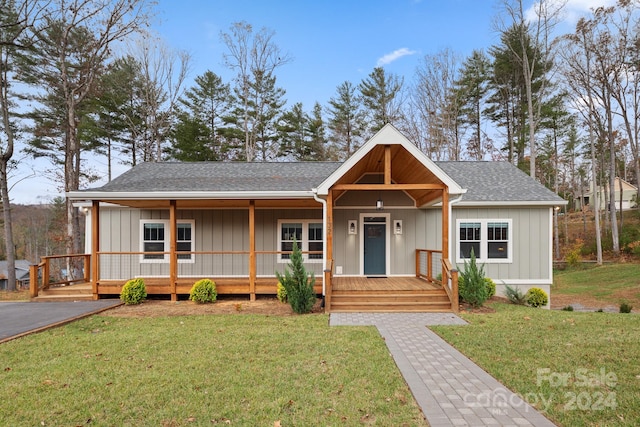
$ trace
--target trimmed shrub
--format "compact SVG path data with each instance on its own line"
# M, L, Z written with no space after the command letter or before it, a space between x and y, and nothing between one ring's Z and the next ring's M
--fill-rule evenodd
M217 298L217 292L215 282L209 279L201 279L194 283L190 291L189 299L197 303L206 303L215 302Z
M132 279L126 282L121 291L120 296L120 300L124 302L127 305L135 305L141 303L145 299L147 295L146 288L144 281L141 277L136 279Z
M281 302L286 303L287 301L287 294L286 290L280 281L277 284L277 299Z
M538 307L546 305L548 302L548 297L547 293L543 290L539 288L533 288L529 289L526 294L526 300L527 304L533 307Z
M487 299L489 299L495 295L496 293L496 285L494 281L491 278L485 277L484 282L485 280L485 284L487 291Z
M284 276L276 271L276 277L285 289L288 301L295 313L302 314L311 312L316 300L316 296L314 291L315 277L313 272L307 273L302 260L302 253L294 239L292 252L289 265L285 269Z
M631 305L625 302L624 302L620 304L619 311L621 313L631 313L632 307Z
M459 288L459 296L473 307L481 307L488 298L488 291L484 275L484 265L478 267L473 249L472 248L470 262L465 261L465 267L458 284Z
M563 306L562 311L568 311L573 312L574 310L573 306L569 305L564 307Z
M514 288L508 285L505 285L505 295L510 302L517 305L524 305L526 301L525 295L520 288L516 287Z

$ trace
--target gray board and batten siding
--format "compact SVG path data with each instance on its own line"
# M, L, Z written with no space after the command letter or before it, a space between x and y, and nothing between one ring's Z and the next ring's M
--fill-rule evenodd
M249 232L248 227L249 215L247 209L194 209L177 211L177 221L188 220L193 221L193 234L194 252L245 252L245 254L195 254L193 262L178 262L179 276L194 277L221 276L232 277L246 277L248 273ZM161 209L139 209L119 207L102 207L100 223L101 231L100 252L141 252L141 234L142 220L169 220L169 211ZM278 220L315 220L322 221L322 209L256 209L256 251L278 251ZM169 273L169 262L141 262L142 255L101 255L101 278L105 280L127 280L133 277L167 277ZM278 262L277 254L257 254L258 277L273 277L276 270L282 271L286 263ZM322 274L322 263L315 263L308 266L317 275Z

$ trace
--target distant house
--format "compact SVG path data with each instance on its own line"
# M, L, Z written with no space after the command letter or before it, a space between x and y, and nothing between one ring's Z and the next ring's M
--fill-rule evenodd
M16 289L25 289L29 288L29 282L30 278L29 276L30 262L26 260L16 260L15 263L16 285ZM0 261L0 290L6 290L8 287L8 283L7 278L8 274L7 265L7 261Z
M638 193L638 188L632 184L616 176L615 181L615 192L616 208L620 209L620 200L622 200L622 209L624 210L632 208L637 206L637 202L636 198ZM575 202L576 209L580 210L586 207L593 208L594 193L593 188L594 187L590 186L584 189L583 194L577 195ZM605 209L605 203L608 198L609 186L596 186L596 193L598 193L599 205L600 210ZM607 198L605 198L605 190L607 193Z
M91 257L91 279L94 297L118 294L126 279L144 277L149 293L170 295L172 299L187 294L195 279L206 277L216 280L219 294L245 294L253 298L261 294L276 294L275 271L283 271L289 261L294 240L302 249L307 268L316 273L316 292L324 297L326 311L431 311L457 310L457 293L452 292L456 266L462 268L472 249L502 293L506 284L526 290L534 285L550 292L552 277L552 209L567 202L507 162L434 162L391 125L387 125L344 162L260 163L199 162L193 163L144 163L137 166L100 188L70 192L66 195L85 209L87 224L87 252Z

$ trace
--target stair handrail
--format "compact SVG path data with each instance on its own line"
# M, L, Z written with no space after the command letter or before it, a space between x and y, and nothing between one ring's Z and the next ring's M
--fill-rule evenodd
M459 309L458 272L458 270L452 266L451 262L447 259L442 259L442 278L443 276L442 284L451 302L451 308L454 313L458 313Z
M52 285L70 285L76 283L90 282L90 266L91 254L69 254L67 255L59 255L45 256L41 257L41 262L30 266L30 297L34 298L38 296L40 290L46 290ZM78 278L72 278L65 280L52 281L51 274L51 260L65 258L69 259L83 257L83 264L82 277Z

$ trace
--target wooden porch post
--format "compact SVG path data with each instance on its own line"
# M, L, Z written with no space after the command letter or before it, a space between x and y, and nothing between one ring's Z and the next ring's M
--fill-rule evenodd
M30 265L30 298L36 298L38 295L38 291L39 285L38 276L39 266L37 265Z
M333 255L333 190L329 190L326 203L326 226L327 228L325 232L326 236L326 258L327 271L325 270L324 274L325 302L325 312L330 312L331 304L332 283Z
M255 289L257 272L256 269L255 236L255 200L250 200L249 205L249 275L250 297L250 301L256 301L256 293Z
M384 162L385 160L384 169L384 184L386 185L390 185L391 183L391 175L392 177L391 170L391 146L389 145L385 145Z
M177 207L176 200L170 200L170 272L171 301L177 301L177 295L176 290L178 271L177 260Z
M449 215L449 200L448 189L446 188L442 190L442 259L449 259L449 224L450 220Z
M98 286L99 288L99 261L100 239L100 209L98 200L93 200L91 214L92 215L91 222L91 280L93 299L96 300L99 298Z

